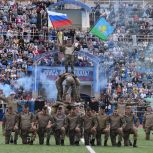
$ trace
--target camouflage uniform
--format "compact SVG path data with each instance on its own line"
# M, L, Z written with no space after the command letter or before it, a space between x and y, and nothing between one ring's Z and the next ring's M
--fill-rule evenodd
M80 125L81 121L80 123L80 116L75 112L76 113L71 113L71 112L75 110L75 108L71 108L71 111L69 115L66 117L66 128L68 132L69 137L70 145L79 145L80 137L81 136Z
M123 126L123 132L124 144L125 146L129 146L129 138L130 134L133 134L134 144L133 142L133 147L136 147L137 139L138 134L137 136L137 130L134 126L138 127L139 125L139 121L137 116L132 113L126 113L125 111L125 116L124 114L123 119L125 124ZM135 126L134 124L135 121Z
M63 100L67 99L66 98L67 93L70 87L71 87L72 92L71 90L71 96L73 100L76 100L77 97L76 92L76 85L74 77L70 74L67 74L65 77L66 83L65 88L63 94Z
M65 70L67 74L68 70L68 68L69 64L71 68L71 72L74 73L74 57L73 53L75 48L74 47L73 45L69 46L67 46L69 45L65 46Z
M104 112L102 113L100 112L96 115L97 123L98 121L97 132L96 136L97 142L98 147L100 144L101 146L101 135L104 134L105 135L104 140L104 146L107 146L107 142L109 137L109 131L110 133L109 129L108 124L109 126L109 119L108 114L107 116Z
M153 112L146 112L143 119L143 127L145 131L146 135L146 140L150 140L150 133L152 129L153 131Z
M63 89L63 85L62 84L65 78L64 78L60 75L56 80L56 87L58 92L57 95L57 101L62 101Z
M78 43L77 47L75 44L72 44L72 40L68 39L67 42L68 43L64 46L60 48L64 50L65 58L65 70L67 74L68 70L68 66L70 65L71 69L71 73L75 74L74 73L74 63L75 59L74 52L75 50L78 51L80 50L80 46Z
M8 113L8 112L4 115L3 119L3 123L2 124L3 130L5 137L5 144L9 144L10 142L10 140L12 132L14 132L14 141L13 139L14 144L17 144L18 136L18 118L17 114L12 112L13 113Z
M51 126L48 125L54 122L53 121L51 117L48 113L46 114L42 113L44 112L43 111L39 112L36 116L36 120L38 125L38 133L37 131L39 139L39 144L42 144L40 145L44 144L44 140L45 134L46 132L46 139L47 137L46 141L46 145L50 145L49 144L51 133Z
M115 145L121 146L121 143L123 135L122 126L124 122L123 119L123 117L117 114L114 114L114 113L109 117L110 127L110 134L112 146L117 146ZM118 144L116 144L116 137L118 134Z
M93 115L90 109L87 109L85 114L86 115L82 116L82 123L84 130L84 135L85 145L90 145L88 144L94 145L94 143L96 136L96 132L97 124L98 126L97 120L95 116L96 115Z
M74 76L75 81L76 85L76 101L80 101L80 81L78 77L76 76Z
M56 145L61 145L59 144L64 145L65 133L66 132L65 129L65 120L66 116L63 112L62 114L56 114L53 116L54 124L55 122L53 129L55 139L56 143Z
M34 139L35 141L36 133L36 129L33 129L33 125L34 117L32 113L30 112L21 112L19 116L20 133L21 135L23 145L24 144L33 144ZM31 137L29 136L30 132L32 134Z

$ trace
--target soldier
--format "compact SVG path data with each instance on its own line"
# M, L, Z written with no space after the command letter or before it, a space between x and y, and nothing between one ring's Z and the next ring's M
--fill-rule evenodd
M75 81L76 85L76 101L80 101L80 81L78 77L76 76L74 76Z
M67 74L68 70L68 67L70 64L71 68L71 73L75 74L74 73L74 62L75 58L74 55L74 51L77 50L77 51L80 50L80 46L79 43L77 43L73 44L71 39L67 39L66 44L66 45L61 47L61 50L64 51L65 57L65 70Z
M123 134L124 142L124 146L129 146L129 141L130 143L129 138L130 134L133 134L133 140L134 138L133 147L137 147L137 129L139 125L139 121L136 115L133 114L131 110L131 107L127 106L125 110L125 116L124 114L123 119L125 123L123 126Z
M17 144L18 136L18 118L17 114L13 112L13 110L12 106L9 106L8 109L8 113L7 111L3 118L2 126L3 134L5 137L5 144L9 144L10 142L12 132L16 132L14 134L14 141L13 139L14 144Z
M147 107L147 111L144 115L143 122L143 128L145 132L146 136L146 140L150 140L150 133L152 129L153 131L153 114L151 106L149 106Z
M58 92L57 95L57 101L62 101L63 89L63 85L62 84L65 78L65 77L62 76L64 75L59 75L59 76L56 80L56 87Z
M70 145L79 145L80 137L81 135L80 124L81 126L80 121L80 117L77 113L76 109L76 105L75 107L74 105L70 107L70 112L68 116L66 118L66 129L67 127L69 137Z
M39 143L40 145L44 144L44 140L45 134L46 132L46 137L47 137L46 141L46 145L49 145L50 138L51 134L51 130L53 123L53 121L51 117L48 113L47 107L45 105L40 113L39 111L38 114L36 116L36 121L38 125L38 131Z
M74 73L74 55L73 54L75 47L72 43L71 39L67 39L66 44L64 47L65 61L65 70L67 74L68 70L68 66L70 65L71 69L71 73Z
M96 136L97 144L99 147L101 144L101 135L103 134L105 135L104 140L104 146L107 146L107 142L109 137L110 128L109 127L109 116L105 114L105 108L103 105L101 108L100 106L100 110L99 112L96 116L98 124L97 128L97 132Z
M67 99L66 98L67 93L70 87L71 87L71 95L73 100L76 100L77 95L76 94L76 83L74 78L72 74L68 73L65 75L65 79L66 83L65 88L63 94L63 100Z
M97 124L98 126L97 120L95 116L95 115L92 114L92 112L91 108L88 107L86 110L85 114L86 115L82 116L82 122L84 130L84 133L85 145L89 145L90 144L94 146L94 142L96 137L96 132Z
M125 110L126 104L123 97L122 96L119 100L119 102L117 104L118 114L123 116L124 114L125 116Z
M29 111L29 110L27 105L25 105L22 112L19 115L19 124L21 135L23 145L24 144L33 144L34 139L35 141L36 133L36 126L34 122L34 115L30 112ZM28 135L31 134L31 136Z
M110 134L112 146L119 146L120 148L122 139L123 135L122 126L124 124L123 120L123 116L121 116L118 114L118 110L116 110L118 109L114 110L113 114L109 117L110 127ZM118 142L116 145L116 137L118 134Z
M64 145L65 133L65 123L66 115L64 113L64 107L61 105L59 105L57 109L56 113L53 117L54 123L55 123L53 129L55 139L56 143L56 145Z

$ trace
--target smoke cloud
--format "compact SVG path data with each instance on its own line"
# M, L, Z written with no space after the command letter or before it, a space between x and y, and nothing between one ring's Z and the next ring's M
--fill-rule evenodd
M43 88L45 91L47 98L48 99L56 99L57 93L56 84L55 86L55 81L51 80L46 77L46 75L41 75L40 78L40 83L41 83Z
M13 92L14 92L10 85L6 84L0 84L0 89L3 90L3 94L7 97Z
M32 91L33 79L32 77L26 77L22 78L19 78L16 82L15 87L18 88L22 87L24 91L28 92L31 91Z

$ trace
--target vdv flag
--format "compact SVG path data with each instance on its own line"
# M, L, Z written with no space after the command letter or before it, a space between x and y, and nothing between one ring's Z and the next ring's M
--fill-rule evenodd
M104 18L100 18L95 25L91 30L90 32L94 35L98 37L102 40L107 40L109 36L113 33L114 29Z
M63 27L69 25L73 24L72 23L72 21L68 19L67 14L57 13L58 12L47 11L48 13L48 19L49 17L48 23L51 24L49 23L50 21L53 26L53 28L58 28Z

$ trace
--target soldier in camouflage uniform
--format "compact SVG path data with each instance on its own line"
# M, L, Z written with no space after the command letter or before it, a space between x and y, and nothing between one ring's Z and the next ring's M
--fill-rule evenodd
M56 143L56 145L64 145L65 133L66 132L65 127L65 123L66 115L64 113L64 107L61 105L59 105L57 109L56 114L53 116L54 124L53 130Z
M124 147L125 146L129 146L129 138L130 134L133 134L133 140L134 138L133 147L137 147L137 135L138 137L137 133L137 129L139 125L139 121L137 116L132 113L131 108L132 107L127 106L125 110L125 115L123 117L124 122L123 129Z
M80 125L81 121L80 123L80 117L77 112L76 109L76 107L75 106L71 106L69 115L67 115L66 120L66 126L68 133L69 137L70 145L79 145L79 144L81 133L80 127L81 123Z
M109 130L109 116L105 114L105 108L103 107L101 107L99 112L96 116L98 124L97 129L96 140L97 138L97 145L100 146L101 144L101 135L103 134L105 135L104 140L104 146L107 146L107 142L109 137L110 128Z
M76 76L74 76L75 81L76 85L76 101L80 101L80 81L78 77Z
M49 145L49 143L51 135L51 129L53 125L53 120L49 114L48 113L47 107L45 105L40 113L39 111L38 114L36 116L36 120L38 127L38 133L37 131L39 139L39 143L40 145L44 144L44 139L46 133L46 145Z
M67 93L70 87L71 89L71 95L73 100L76 100L77 99L76 88L76 83L74 78L72 74L68 73L67 74L66 76L65 74L65 82L66 80L65 88L63 94L63 100L67 99L66 98Z
M73 53L75 49L75 47L72 43L71 39L68 39L66 42L66 44L60 47L60 49L63 53L64 51L65 59L64 60L65 64L64 62L65 66L65 70L67 74L68 72L68 68L69 64L71 68L71 73L74 73L74 54Z
M63 84L62 84L65 79L65 77L66 73L61 74L63 75L59 75L59 76L56 80L56 87L58 92L57 95L57 101L62 101L63 91Z
M112 146L119 146L120 148L121 144L121 143L123 135L122 125L124 124L123 117L124 116L120 116L118 113L118 110L114 110L113 114L109 117L110 129L110 134ZM118 134L118 143L116 143L116 137Z
M34 115L30 112L29 111L28 107L29 106L25 105L22 112L19 115L19 122L20 132L22 140L22 143L25 144L33 144L34 139L35 141L36 133L36 126L34 122ZM31 137L30 135L31 133Z
M12 132L14 132L14 141L13 139L14 144L17 144L18 136L18 117L16 113L12 111L14 110L13 109L12 106L9 106L8 109L8 113L7 111L3 118L2 126L3 134L5 137L5 144L9 144L10 142L10 140Z
M71 73L75 74L74 73L74 62L75 58L74 53L75 50L78 51L80 50L80 46L79 43L75 44L73 44L71 39L69 39L65 42L67 43L63 46L61 46L61 51L63 51L65 55L65 70L67 74L68 70L68 66L70 65L71 69Z
M96 132L97 124L98 126L97 120L95 116L95 115L92 114L92 112L91 108L87 108L84 116L82 116L82 123L84 131L84 135L85 145L94 145L94 143L96 136Z
M146 140L150 140L150 133L152 129L153 131L153 114L151 106L148 106L147 109L146 113L144 115L143 122L143 126L146 136Z

